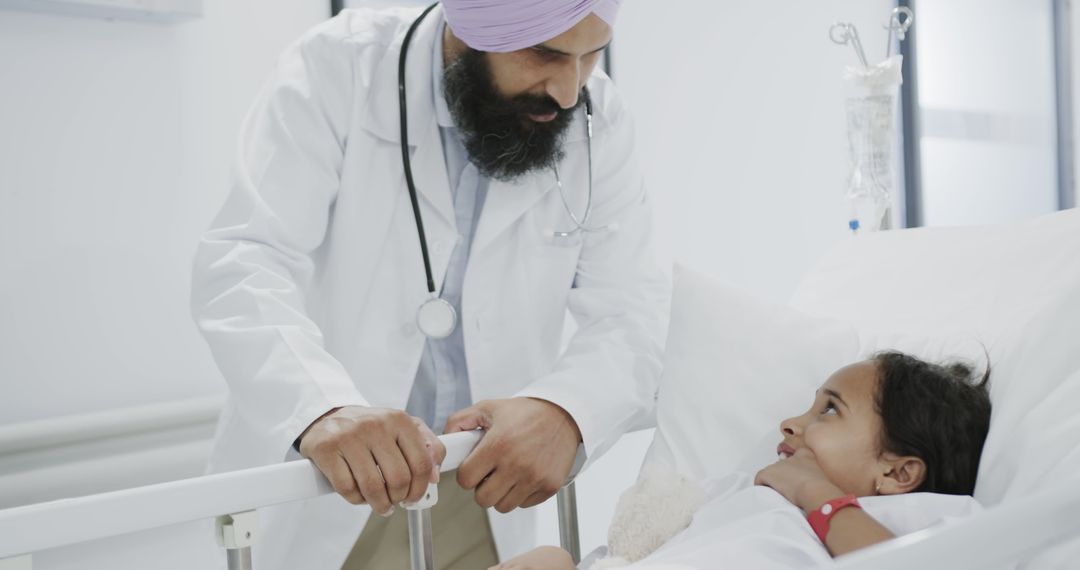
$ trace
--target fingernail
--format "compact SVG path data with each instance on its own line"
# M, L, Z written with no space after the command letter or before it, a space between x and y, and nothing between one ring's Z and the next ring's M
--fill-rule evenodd
M395 510L396 509L392 506L385 512L380 514L380 516L384 518L388 518L394 514Z
M433 470L432 483L438 483L440 479L441 469L441 465L435 465Z

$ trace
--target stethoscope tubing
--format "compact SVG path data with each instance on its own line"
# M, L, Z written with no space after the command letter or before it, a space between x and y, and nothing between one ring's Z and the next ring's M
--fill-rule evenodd
M414 34L422 21L438 4L434 3L427 8L422 13L412 24L404 37L399 58L398 73L398 85L402 162L416 224L424 265L429 293L434 295L436 291L424 227L411 166L409 151L407 124L406 73L406 62L408 47Z
M402 162L417 229L427 282L428 291L433 297L437 296L424 227L411 165L407 131L406 62L408 50L412 38L422 21L438 4L434 3L425 9L411 25L404 36L398 61L398 87ZM576 227L569 231L552 231L551 236L566 238L580 231L589 232L607 231L608 227L591 227L587 225L591 215L592 205L592 104L590 95L586 87L583 92L586 116L588 171L588 191L585 211L581 220L576 216L569 204L556 165L554 169L559 193L566 212Z

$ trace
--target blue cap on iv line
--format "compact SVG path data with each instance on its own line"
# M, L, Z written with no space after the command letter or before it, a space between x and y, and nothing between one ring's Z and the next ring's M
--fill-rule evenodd
M858 230L860 225L858 219L853 219L849 220L849 226L850 230L854 232Z

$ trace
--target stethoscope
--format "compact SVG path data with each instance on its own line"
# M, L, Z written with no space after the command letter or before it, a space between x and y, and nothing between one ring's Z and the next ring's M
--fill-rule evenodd
M453 305L439 296L435 287L426 238L413 177L408 147L405 69L408 48L413 35L425 17L436 7L437 3L424 10L408 29L403 41L399 58L399 78L398 82L402 161L417 229L426 275L429 297L418 309L416 321L418 329L427 337L433 339L443 339L449 337L456 328L458 317ZM548 236L562 238L567 238L579 232L595 232L612 231L612 226L588 226L592 205L592 161L591 146L593 133L591 100L587 89L583 90L587 134L588 190L585 212L579 219L572 210L567 199L557 166L553 169L561 199L565 209L575 227L568 231L546 231Z

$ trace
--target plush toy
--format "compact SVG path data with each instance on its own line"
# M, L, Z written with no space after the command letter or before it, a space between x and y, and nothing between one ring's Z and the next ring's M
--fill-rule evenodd
M694 514L705 501L706 493L700 486L682 476L666 464L650 463L642 468L638 481L621 495L609 530L607 556L591 565L590 570L621 567L643 559L689 525Z

